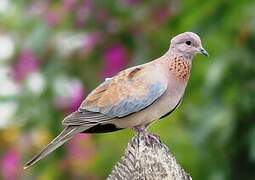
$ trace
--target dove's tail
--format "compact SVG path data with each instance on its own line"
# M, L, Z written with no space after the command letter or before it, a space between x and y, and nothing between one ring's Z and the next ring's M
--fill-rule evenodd
M25 164L24 169L25 169L31 166L49 154L55 150L69 140L75 135L84 131L91 127L73 126L67 126L60 134L45 147L40 153L35 156L29 161Z

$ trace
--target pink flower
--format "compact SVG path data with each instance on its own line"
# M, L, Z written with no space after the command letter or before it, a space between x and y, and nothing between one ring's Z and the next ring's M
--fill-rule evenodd
M3 156L1 162L1 173L3 177L3 179L8 180L14 180L18 179L18 175L20 170L20 156L16 149L9 149Z
M27 8L26 13L30 16L34 16L41 15L47 10L49 6L49 2L45 1L33 1Z
M84 95L84 90L82 84L78 83L76 83L75 85L74 83L72 90L71 88L70 97L70 101L69 110L72 112L78 109L84 98L85 94Z
M91 136L87 134L78 134L67 144L67 148L68 154L69 154L73 157L78 159L83 158L81 159L86 160L90 159L90 157L91 153L89 149L91 147L87 145L90 144ZM89 151L84 151L85 149Z
M76 15L76 24L78 27L82 27L84 25L88 18L93 8L93 4L91 0L83 0L78 6L76 12L75 11Z
M121 70L124 69L127 63L127 51L125 47L121 44L116 44L106 49L103 55L104 63L103 67L102 76L103 78L110 77L114 75Z
M67 159L68 165L70 165L73 170L74 173L78 175L79 174L83 174L87 172L84 172L84 168L89 165L89 164L93 159L95 156L95 148L93 145L93 143L90 135L88 134L77 134L72 140L67 143ZM66 168L70 169L67 167L66 167Z
M57 96L56 99L55 103L57 108L58 108L61 110L67 111L69 113L77 110L84 99L85 95L83 86L82 85L79 81L75 80L72 80L65 85L68 86L67 90L64 95ZM60 88L62 87L57 87Z
M22 80L27 77L30 73L37 71L39 68L39 62L37 58L30 49L25 49L23 50L22 50L18 58L18 59L17 63L13 66L12 73L13 78L18 81Z
M89 36L84 37L83 40L83 47L81 49L82 52L80 53L83 53L85 55L89 54L100 42L102 37L101 38L101 34L97 32L93 32L89 34L87 35Z
M63 5L67 10L71 10L74 9L75 6L77 2L77 0L63 0Z
M53 26L57 25L61 20L61 17L56 11L50 10L46 12L45 17L45 21L49 24L47 25Z
M164 5L166 6L156 7L154 11L152 11L153 14L152 15L154 20L157 24L161 25L165 23L170 19L172 14L171 13L169 6L170 5Z

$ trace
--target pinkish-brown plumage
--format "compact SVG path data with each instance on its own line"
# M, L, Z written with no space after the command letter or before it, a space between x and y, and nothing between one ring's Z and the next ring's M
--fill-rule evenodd
M131 68L121 72L115 76L111 79L106 81L92 92L81 105L79 109L84 109L95 112L105 112L106 115L112 116L112 114L107 114L112 112L107 112L109 108L118 108L118 111L125 111L120 107L123 102L132 104L132 101L138 101L149 95L151 90L149 87L153 86L153 85L158 83L163 85L165 90L167 87L167 79L161 71L159 70L157 65L151 63L146 66L142 66ZM113 116L118 117L122 117L130 113L132 113L137 110L130 110L133 112L128 112L122 113L117 112L113 114ZM129 108L123 106L123 108Z
M169 50L164 55L157 59L148 63L124 70L113 77L107 79L88 95L78 110L72 113L65 118L62 123L66 127L63 131L37 155L24 166L26 168L32 165L49 154L74 136L78 133L87 133L110 132L125 128L133 128L139 131L145 131L147 126L154 121L171 113L180 103L182 98L190 75L193 56L198 53L208 56L208 54L202 47L200 38L197 34L190 32L185 32L172 38Z

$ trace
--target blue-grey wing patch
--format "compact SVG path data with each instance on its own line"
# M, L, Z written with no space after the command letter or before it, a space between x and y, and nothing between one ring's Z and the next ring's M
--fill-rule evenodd
M160 97L165 91L167 87L167 86L159 82L157 82L147 87L149 91L148 92L145 96L138 97L136 96L131 96L127 98L115 105L109 106L111 107L106 107L100 110L101 112L102 113L110 117L115 118L113 117L118 117L120 118L135 112L137 112L145 108L150 105Z

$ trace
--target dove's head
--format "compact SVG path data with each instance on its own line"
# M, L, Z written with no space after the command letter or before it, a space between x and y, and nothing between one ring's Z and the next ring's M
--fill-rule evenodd
M210 56L209 55L205 49L202 46L200 38L198 35L192 32L184 32L172 38L170 46L170 51L173 51L171 52L176 53L184 56L191 59L195 54L199 53L206 56Z

